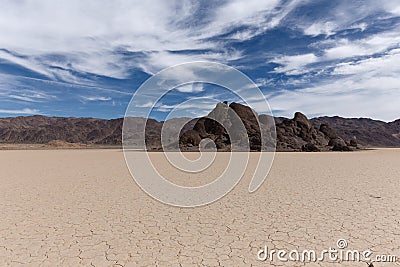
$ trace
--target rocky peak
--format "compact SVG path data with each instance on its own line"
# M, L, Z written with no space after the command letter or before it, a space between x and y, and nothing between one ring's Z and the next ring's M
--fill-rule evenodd
M250 121L254 123L258 123L256 122L258 121L256 112L254 111L249 107L238 103L233 102L228 106L244 121Z
M311 124L307 117L303 113L299 112L296 112L293 120L299 124L299 126L302 126L306 128L306 129L310 129L311 128Z

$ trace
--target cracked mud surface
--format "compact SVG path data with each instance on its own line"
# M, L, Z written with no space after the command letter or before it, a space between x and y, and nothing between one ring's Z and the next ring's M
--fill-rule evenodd
M385 266L400 266L400 150L385 149L350 153L278 153L269 177L256 193L250 194L246 191L251 177L248 172L235 189L220 201L207 206L196 208L179 208L167 206L152 199L139 189L126 168L122 152L118 150L4 151L0 151L0 266L172 266L367 266L366 262L345 262L339 263L321 262L309 263L269 261L261 262L257 260L257 252L266 245L271 249L299 250L310 249L320 250L334 248L338 239L346 239L350 249L373 250L375 254L390 254L399 256L396 263L374 263L374 267ZM170 172L172 180L183 184L187 183L187 177L175 177ZM151 156L157 159L160 155L155 153ZM224 158L227 154L217 156Z

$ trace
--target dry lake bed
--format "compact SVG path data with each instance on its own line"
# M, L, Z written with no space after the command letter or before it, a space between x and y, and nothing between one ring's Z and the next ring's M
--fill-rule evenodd
M400 149L383 149L345 153L277 153L270 175L256 193L249 194L247 189L251 178L251 170L247 171L237 187L221 200L206 206L195 208L179 208L166 205L153 199L140 189L130 175L120 149L90 150L14 150L0 151L0 266L192 266L367 266L371 260L374 266L400 266ZM166 172L174 182L184 184L191 182L198 184L207 182L213 174L223 170L229 153L219 153L215 162L215 166L194 179L168 170L161 153L152 153L151 157L155 163L159 162L160 172ZM336 256L349 250L363 252L370 251L370 260L352 261L329 259L334 250L326 253L323 261L301 261L304 250L314 250L318 257L331 249L337 250ZM265 256L265 248L276 253L262 261ZM300 255L297 261L290 260L289 256L296 260L296 250ZM378 260L393 261L384 263Z

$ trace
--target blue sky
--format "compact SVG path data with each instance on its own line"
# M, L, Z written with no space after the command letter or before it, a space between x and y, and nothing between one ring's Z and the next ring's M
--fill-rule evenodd
M167 67L186 62L204 60L227 64L240 70L254 80L268 99L274 115L291 117L295 111L301 111L310 117L328 115L338 115L346 117L367 117L388 121L400 118L400 1L282 1L278 0L264 1L257 0L237 1L165 1L161 0L139 1L120 0L116 1L54 1L0 0L0 117L40 114L52 116L66 116L112 118L122 117L135 90L153 74ZM155 112L157 118L170 111L175 105L193 97L213 96L216 100L235 100L221 88L205 85L198 85L176 90L160 101ZM215 103L209 101L186 107L189 116L200 116ZM257 111L262 112L262 107L254 107Z

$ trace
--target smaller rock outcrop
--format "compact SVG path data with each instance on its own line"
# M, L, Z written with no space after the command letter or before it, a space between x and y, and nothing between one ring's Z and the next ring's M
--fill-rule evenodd
M316 146L317 145L310 143L308 143L302 146L302 151L307 152L319 152L322 150L320 149Z
M355 147L353 148L358 148L358 144L357 139L355 136L348 142L348 146Z
M320 130L324 135L330 139L334 139L338 137L338 136L335 130L332 129L329 125L325 124L321 124L320 129Z
M299 112L296 112L293 119L286 119L276 125L277 137L277 151L303 151L312 152L328 150L343 151L349 151L351 150L343 139L339 137L335 130L327 124L321 124L319 128L313 127L310 121L305 115Z

